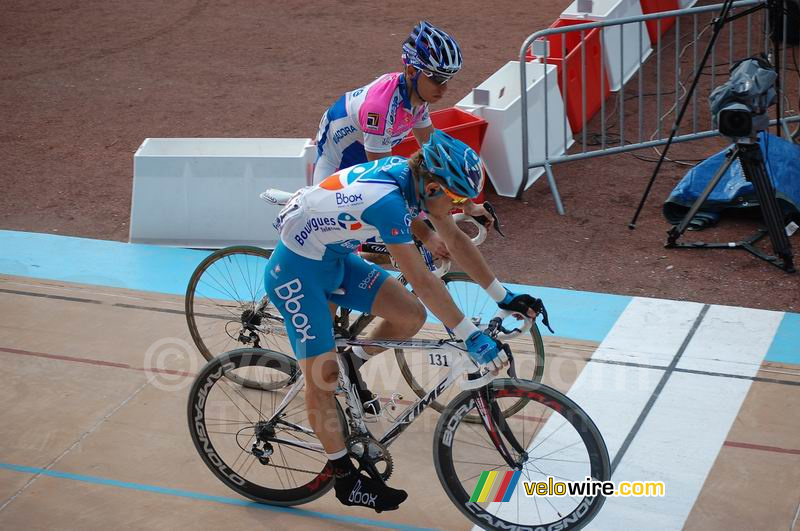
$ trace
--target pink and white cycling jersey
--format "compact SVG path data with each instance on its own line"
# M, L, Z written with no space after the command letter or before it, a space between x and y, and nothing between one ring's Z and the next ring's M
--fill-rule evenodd
M367 161L366 151L377 153L390 153L393 146L401 142L412 128L424 128L432 125L427 103L412 108L410 94L403 73L397 72L383 75L368 85L345 94L323 115L317 136L317 161L314 174L314 183L318 182L337 170Z

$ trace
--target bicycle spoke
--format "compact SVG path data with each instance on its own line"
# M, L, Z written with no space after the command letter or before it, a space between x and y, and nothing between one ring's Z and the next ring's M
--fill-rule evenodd
M207 465L216 472L228 469L233 475L216 474L222 481L238 492L260 500L290 505L310 501L324 493L331 480L330 476L319 477L329 464L326 457L313 447L321 447L313 432L300 430L306 418L302 396L287 405L294 417L282 413L280 418L284 423L279 423L274 411L292 390L285 384L274 391L263 391L260 386L289 381L296 368L286 369L286 359L271 351L253 348L230 351L227 360L209 364L201 372L189 398L195 405L190 411L191 422L203 422L203 430L191 430L194 443ZM219 377L220 364L232 364L232 368ZM198 408L210 416L195 416L193 412ZM294 445L314 445L308 448Z
M488 447L489 453L477 454L476 450L483 452L487 434L482 425L469 422L468 417L474 414L478 404L471 398L464 396L450 405L437 430L440 437L436 451L437 472L451 499L462 505L462 512L479 526L490 520L500 527L560 528L567 529L584 525L593 518L603 501L602 497L589 497L567 493L560 497L528 497L520 487L507 503L496 503L493 498L467 508L463 506L477 487L479 478L489 472L502 472L510 467L495 447ZM501 434L505 441L514 440L518 442L513 469L520 473L519 482L535 483L551 477L559 481L583 481L588 474L601 479L609 478L608 458L602 439L586 427L588 417L580 409L574 409L568 399L556 391L540 385L521 381L505 384L507 389L520 388L531 394L510 392L507 398L497 399L493 407L505 412L507 403L515 403L515 397L537 406L531 415L531 408L524 407L505 417L506 423ZM544 399L526 399L538 395L544 395ZM472 404L472 409L464 411L464 404Z
M212 422L217 422L219 426L226 425L250 425L253 423L249 421L241 421L225 420L210 418L210 417L205 420L206 425L208 425Z
M237 470L237 464L240 458L244 455L243 464L247 462L247 457L253 455L246 450L250 443L255 437L255 435L252 435L244 446L239 445L240 449L240 453L234 461L231 466L232 469Z
M242 475L246 476L250 474L249 473L253 466L258 460L251 454L252 459L249 466L247 468Z
M315 452L311 450L298 448L290 445L285 445L286 448L301 454L304 456L309 458L321 464L326 465L328 461L327 459L320 459L314 456Z
M453 460L454 463L460 463L476 465L483 466L492 466L495 464L493 463L487 463L475 461L458 460L454 459ZM503 464L499 466L505 466L505 463L503 463Z

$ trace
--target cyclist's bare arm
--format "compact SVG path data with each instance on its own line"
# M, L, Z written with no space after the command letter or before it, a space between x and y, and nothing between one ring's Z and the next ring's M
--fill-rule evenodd
M464 317L453 301L443 282L433 275L427 267L415 245L411 244L388 244L387 248L394 258L399 268L412 286L415 293L432 313L443 323L451 329L456 327Z
M465 272L483 288L488 287L496 277L486 263L482 255L466 233L459 229L451 215L447 213L439 215L430 214L429 218L437 232L445 242L453 259L455 259Z
M442 259L449 259L449 252L445 243L419 216L412 220L411 227L412 234L425 245L435 258Z
M418 216L413 219L411 225L411 231L414 236L425 244L426 240L435 232Z

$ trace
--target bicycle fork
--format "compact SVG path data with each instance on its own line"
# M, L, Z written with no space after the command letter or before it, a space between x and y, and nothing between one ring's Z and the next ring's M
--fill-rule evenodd
M522 463L527 461L527 452L519 442L508 425L500 408L495 401L490 400L488 386L484 386L473 393L483 425L495 447L511 469L517 471L522 469ZM515 460L509 447L520 457Z

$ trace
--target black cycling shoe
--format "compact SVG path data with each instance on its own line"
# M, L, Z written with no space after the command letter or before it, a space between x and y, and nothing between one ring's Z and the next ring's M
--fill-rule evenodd
M406 500L408 496L404 490L394 489L377 480L354 471L348 475L336 478L334 488L337 499L343 504L349 506L358 506L372 509L379 513L383 511L396 510L402 502Z

